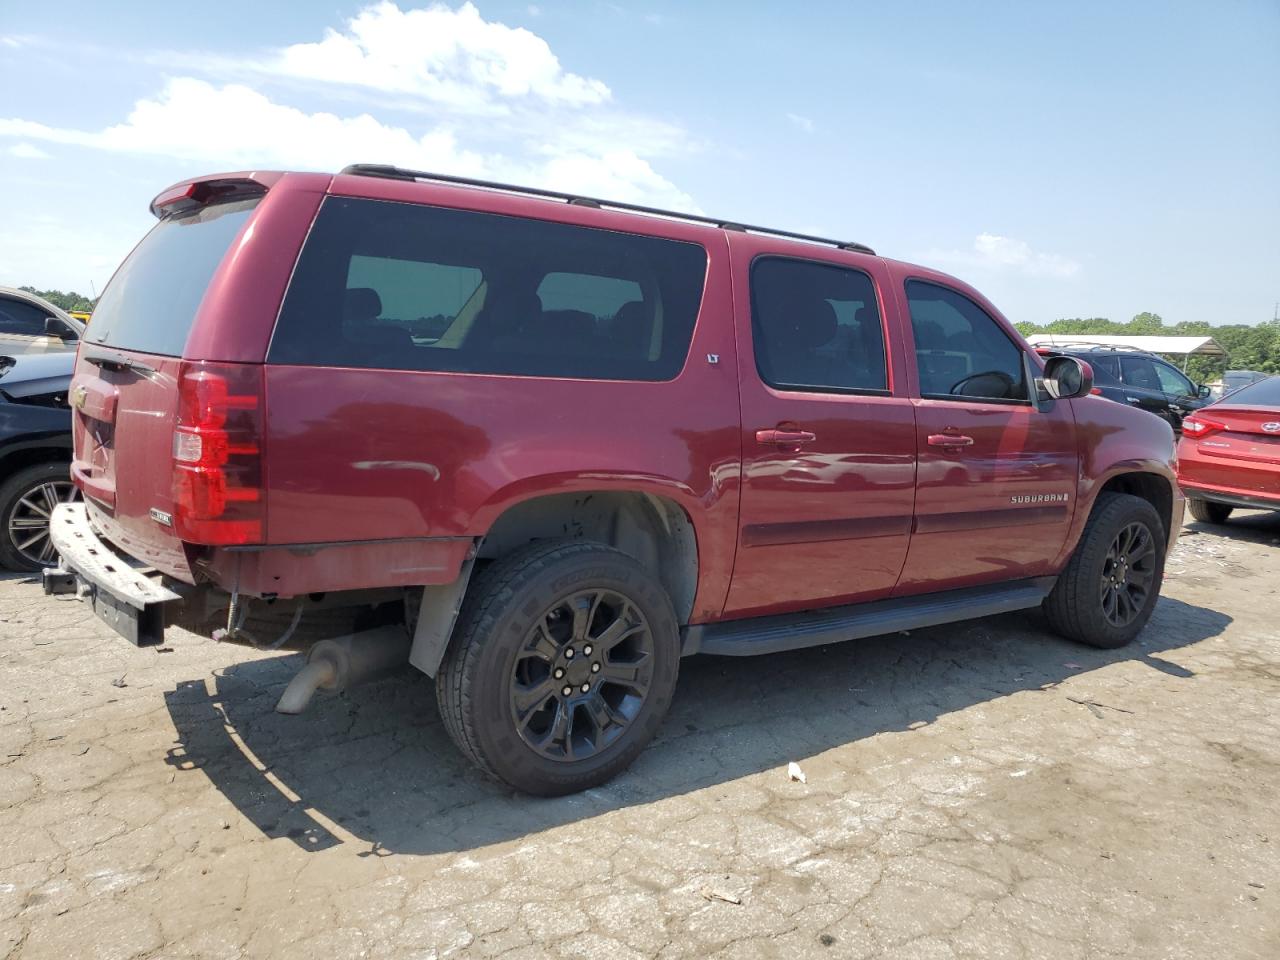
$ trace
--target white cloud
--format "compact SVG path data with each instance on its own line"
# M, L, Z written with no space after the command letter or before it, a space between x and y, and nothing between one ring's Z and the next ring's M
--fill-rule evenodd
M529 16L533 17L537 17L541 15L543 11L539 6L530 4L526 9Z
M455 10L436 2L423 9L402 10L390 1L365 8L347 22L343 31L328 30L320 41L288 45L257 64L267 72L298 79L371 88L378 91L414 95L459 109L483 109L497 99L535 98L545 102L570 105L600 104L612 96L604 82L565 71L545 40L529 30L485 20L470 1Z
M812 133L815 128L813 120L807 117L793 113L788 112L785 117L796 127L806 133Z
M1078 262L1062 255L1035 251L1023 240L984 232L977 235L970 250L934 250L921 255L922 262L934 262L991 271L1012 271L1031 276L1069 278L1078 273L1080 266Z
M473 4L402 10L391 2L367 7L320 39L250 56L163 52L121 55L165 70L169 79L156 81L156 92L120 109L119 121L94 128L56 127L25 116L0 117L0 151L30 158L52 143L119 156L158 158L171 173L274 168L336 171L351 162L376 162L550 188L698 213L695 201L654 168L661 158L687 154L701 145L673 121L633 114L618 106L605 82L567 72L546 42L531 31L484 20ZM80 283L85 275L101 282L147 224L141 205L136 222L120 223L121 236L93 236L74 217L29 224L20 237L0 237L0 264L17 282Z
M9 147L7 153L11 156L23 159L50 159L50 154L27 142L20 142Z
M329 112L308 113L273 101L263 94L239 83L219 87L192 77L172 79L157 98L138 101L125 121L97 132L54 127L19 119L0 119L0 134L124 153L180 158L219 167L264 168L274 167L334 170L361 159L441 172L492 178L604 196L608 198L695 210L694 201L659 174L633 147L581 131L568 139L533 145L520 154L480 151L462 146L455 131L443 123L419 134L404 127L385 124L366 113L344 118Z

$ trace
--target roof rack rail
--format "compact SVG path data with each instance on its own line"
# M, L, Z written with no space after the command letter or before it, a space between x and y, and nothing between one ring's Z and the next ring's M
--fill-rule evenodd
M342 169L339 174L375 177L411 181L423 180L491 189L563 201L573 205L629 211L711 225L721 229L761 234L833 246L841 250L874 255L875 251L865 244L740 223L719 218L714 218L628 203L595 198L538 188L513 185L465 177L405 169L391 165L375 164L352 164Z
M1076 341L1063 339L1051 341L1040 341L1034 344L1036 349L1046 348L1053 349L1078 349L1085 348L1104 351L1150 353L1150 351L1132 344L1110 344L1084 340Z

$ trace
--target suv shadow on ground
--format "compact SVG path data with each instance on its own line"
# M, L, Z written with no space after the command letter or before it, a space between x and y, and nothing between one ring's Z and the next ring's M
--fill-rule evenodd
M1193 675L1158 655L1218 634L1232 621L1226 614L1163 597L1139 643L1113 651L1083 648L1045 632L1036 614L1017 614L759 658L694 657L684 661L676 700L659 737L627 772L603 787L553 801L530 798L483 778L456 750L438 720L432 682L414 671L317 701L306 716L286 717L272 712L279 693L302 661L298 655L242 662L213 678L182 682L165 697L179 739L167 760L178 770L200 771L269 838L287 837L304 850L322 850L345 841L325 821L371 846L367 855L437 853L473 849L588 817L733 780L879 733L907 730L970 706L1024 691L1050 690L1070 676L1126 660L1138 660L1178 678Z

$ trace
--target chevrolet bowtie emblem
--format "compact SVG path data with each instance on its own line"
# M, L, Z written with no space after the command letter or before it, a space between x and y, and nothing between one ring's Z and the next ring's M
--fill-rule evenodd
M73 390L70 398L71 406L77 409L83 409L87 398L87 388L83 385L79 385Z

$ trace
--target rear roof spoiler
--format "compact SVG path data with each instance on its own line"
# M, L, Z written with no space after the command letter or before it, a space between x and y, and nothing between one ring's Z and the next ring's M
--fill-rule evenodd
M266 172L243 172L212 175L178 183L159 193L150 204L150 212L158 218L191 212L209 204L262 195L285 174L267 170Z

